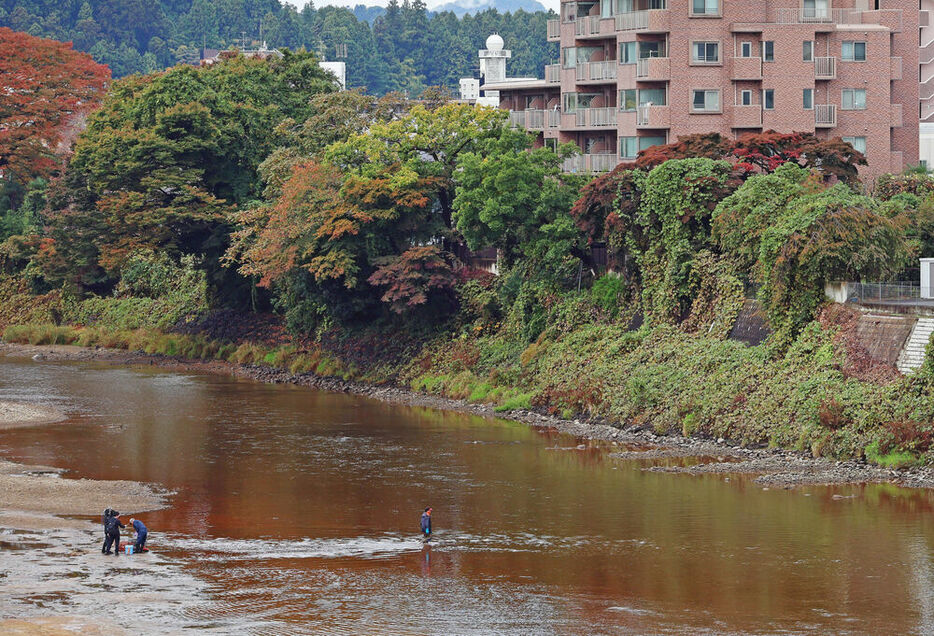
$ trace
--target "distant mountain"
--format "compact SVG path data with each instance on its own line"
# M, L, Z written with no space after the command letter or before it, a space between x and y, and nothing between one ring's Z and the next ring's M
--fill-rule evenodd
M514 12L521 10L531 13L547 11L546 7L536 0L455 0L435 7L430 10L436 13L449 11L460 17L466 14L474 14L489 9L495 9L501 13Z

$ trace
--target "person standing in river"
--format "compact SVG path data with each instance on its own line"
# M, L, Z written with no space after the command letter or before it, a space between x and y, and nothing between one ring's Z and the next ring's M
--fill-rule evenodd
M420 525L421 531L425 542L430 541L431 535L431 517L432 507L426 507L422 515L421 514Z
M120 534L119 530L126 527L119 519L120 515L114 510L112 516L108 517L105 523L105 539L102 551L103 554L111 555L111 545L115 544L115 555L119 557L120 543Z

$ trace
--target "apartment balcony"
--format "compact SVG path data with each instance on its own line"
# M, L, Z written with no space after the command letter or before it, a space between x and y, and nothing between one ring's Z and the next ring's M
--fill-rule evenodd
M890 57L890 80L903 80L903 57Z
M560 84L561 76L561 64L554 64L550 65L545 65L545 75L546 83L551 84Z
M574 22L575 26L575 35L577 39L601 39L610 38L615 36L615 21L611 18L601 18L601 16L588 16L579 18Z
M762 79L762 59L759 57L734 57L732 68L732 80L747 80L756 81Z
M571 173L606 172L613 170L621 161L615 154L611 153L605 154L587 154L579 155L567 158L563 163L562 168L564 172Z
M617 14L615 17L616 32L636 31L649 34L662 34L670 32L670 16L669 9L654 9Z
M920 62L922 65L927 64L934 62L934 39L930 40L932 41L926 43L922 43L920 50Z
M836 78L836 58L831 56L831 57L814 57L815 79L818 80L832 80Z
M779 8L773 22L779 24L797 25L802 24L815 25L819 27L824 26L830 31L836 24L861 24L863 11L858 9L832 9L810 8Z
M529 130L544 131L545 111L540 109L527 109L519 111L509 111L509 123L514 128L522 128Z
M831 128L837 126L837 106L833 104L814 105L815 121L815 128Z
M636 69L636 75L637 81L669 81L671 76L670 63L670 58L664 57L651 57L637 60Z
M668 106L661 106L648 104L638 106L637 111L637 120L636 124L638 129L665 129L670 128L670 114Z
M891 104L891 110L890 127L895 128L899 128L903 126L903 105L899 103L897 104Z
M586 129L617 129L616 113L617 109L614 107L600 107L598 108L579 108L574 113L570 113L567 118L571 120L568 125L562 126L567 128Z
M934 95L934 82L927 82L921 84L920 91L920 99L925 100L931 99Z
M760 128L763 126L761 105L733 105L732 128L736 129L743 128Z
M545 112L545 121L547 129L559 129L561 125L561 111L557 109L552 109Z
M546 25L547 41L552 42L560 42L560 19L552 19L547 21Z
M609 60L607 61L579 63L576 68L576 81L579 83L616 83L617 79L617 65L616 60Z

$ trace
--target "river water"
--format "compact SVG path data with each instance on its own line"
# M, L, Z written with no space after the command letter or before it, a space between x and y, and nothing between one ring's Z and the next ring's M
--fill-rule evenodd
M168 509L138 515L150 527L151 554L133 558L150 564L130 574L135 582L160 579L166 589L146 603L148 628L171 633L189 627L223 632L360 634L873 633L934 633L934 496L884 485L768 490L737 474L699 477L644 472L653 462L614 459L612 445L585 441L501 420L390 405L362 398L211 375L85 363L38 362L0 358L0 398L50 404L70 414L61 424L0 432L0 454L16 461L68 468L68 476L155 482L176 492ZM95 612L121 625L134 624L134 613L126 604L103 602L92 584L74 583L67 593L37 599L7 588L0 577L0 617ZM119 565L100 554L95 533L77 559L88 580ZM418 517L426 504L434 507L435 541L426 549L417 535Z

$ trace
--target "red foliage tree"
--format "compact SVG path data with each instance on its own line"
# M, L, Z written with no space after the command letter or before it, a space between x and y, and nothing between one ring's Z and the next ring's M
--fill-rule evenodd
M67 141L71 128L90 110L99 104L111 75L108 67L95 63L90 56L73 50L71 44L38 38L0 26L0 175L23 182L39 176L46 176L56 167L55 154L62 142Z
M397 257L389 257L381 260L381 266L369 277L368 282L385 290L381 301L388 303L393 312L401 314L413 308L428 304L430 300L447 301L447 305L453 305L453 290L457 278L446 254L435 245L412 247Z

